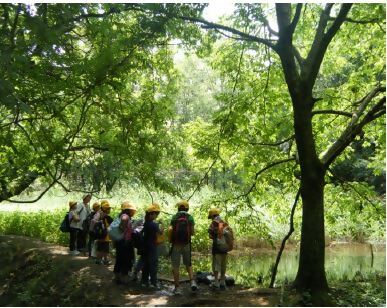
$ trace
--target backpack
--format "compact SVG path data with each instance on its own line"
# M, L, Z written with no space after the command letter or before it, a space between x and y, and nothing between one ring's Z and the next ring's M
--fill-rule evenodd
M144 227L143 225L139 225L133 229L132 238L133 247L137 248L137 254L141 255L144 249L145 244L144 241Z
M109 236L112 241L119 241L123 239L124 235L124 234L120 228L120 226L121 220L119 216L118 218L114 219L112 223L109 226L107 230L107 232Z
M91 221L94 216L95 212L94 214L93 212L88 215L87 216L84 221L83 220L82 227L83 231L89 231Z
M107 231L104 223L103 220L98 220L94 225L94 227L92 231L90 232L92 236L96 239L102 239L106 237L107 233Z
M61 232L66 232L64 233L70 232L70 225L69 216L69 212L67 212L64 218L61 223L59 228Z
M219 222L218 225L218 235L215 239L215 246L217 250L224 253L227 252L231 251L233 249L234 241L234 237L233 232L231 228L227 223L223 222Z
M175 220L173 222L172 227L172 231L171 242L174 244L185 245L189 243L190 242L191 232L191 225L188 219L190 214L186 213L179 213Z

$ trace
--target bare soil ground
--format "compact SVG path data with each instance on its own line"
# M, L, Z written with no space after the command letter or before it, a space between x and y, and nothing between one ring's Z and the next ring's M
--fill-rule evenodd
M160 277L161 290L157 291L142 288L138 283L133 282L128 286L116 285L113 281L113 265L105 266L96 264L85 256L69 256L67 247L45 243L32 238L17 236L0 236L0 299L0 306L172 306L176 307L187 306L278 306L278 290L272 289L245 288L239 284L229 288L225 291L212 291L207 284L199 284L199 290L195 292L191 291L188 283L182 283L183 295L176 295L172 294L173 286L171 282L172 277Z

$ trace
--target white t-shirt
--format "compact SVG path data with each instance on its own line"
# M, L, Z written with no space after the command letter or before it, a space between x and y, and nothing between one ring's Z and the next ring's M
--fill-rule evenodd
M85 204L82 202L78 202L74 211L77 215L79 215L80 220L78 222L72 221L71 220L70 227L82 230L83 228L82 226L83 222L87 217L90 213L90 209L89 204Z

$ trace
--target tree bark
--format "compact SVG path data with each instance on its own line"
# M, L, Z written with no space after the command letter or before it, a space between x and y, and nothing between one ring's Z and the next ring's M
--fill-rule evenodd
M328 290L328 286L325 273L324 263L325 259L324 212L324 182L325 170L317 155L312 127L312 113L313 99L310 93L304 93L298 88L295 93L302 93L301 96L292 98L294 110L294 125L301 172L301 195L303 208L301 233L300 254L298 273L295 280L294 285L298 290L324 291Z
M325 269L324 265L325 261L324 210L324 170L318 172L314 172L314 176L301 179L301 194L303 202L300 253L298 272L293 285L299 290L322 291L328 290L328 285L325 273Z

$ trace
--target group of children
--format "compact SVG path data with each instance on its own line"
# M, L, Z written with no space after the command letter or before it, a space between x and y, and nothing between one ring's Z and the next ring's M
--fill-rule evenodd
M133 272L133 280L137 280L139 271L141 271L141 286L159 289L157 275L160 244L164 242L164 228L161 222L157 220L161 210L159 204L153 203L146 208L144 219L133 220L137 210L135 206L126 201L121 204L121 211L117 219L117 224L121 234L120 238L113 241L116 252L114 270L114 279L117 284L127 284L129 280L129 274ZM85 240L87 233L89 237L87 251L90 258L94 257L97 264L110 264L108 257L111 240L107 231L113 220L110 214L111 206L107 200L93 203L91 211L89 204L92 196L88 194L83 197L83 201L79 203L71 202L69 215L70 223L70 254L76 255L82 252L86 253ZM170 255L174 282L174 294L181 294L179 274L180 263L182 259L190 280L191 291L196 291L198 288L193 275L191 259L191 238L195 233L195 222L193 216L189 214L189 203L183 199L176 204L177 212L172 218L167 230L169 242L171 243ZM225 276L227 260L227 252L232 249L232 242L228 241L227 229L232 239L232 231L219 215L221 211L217 208L212 208L209 212L208 218L212 220L208 230L209 236L212 240L212 268L215 280L211 287L225 289ZM135 254L135 247L139 257L136 263Z

